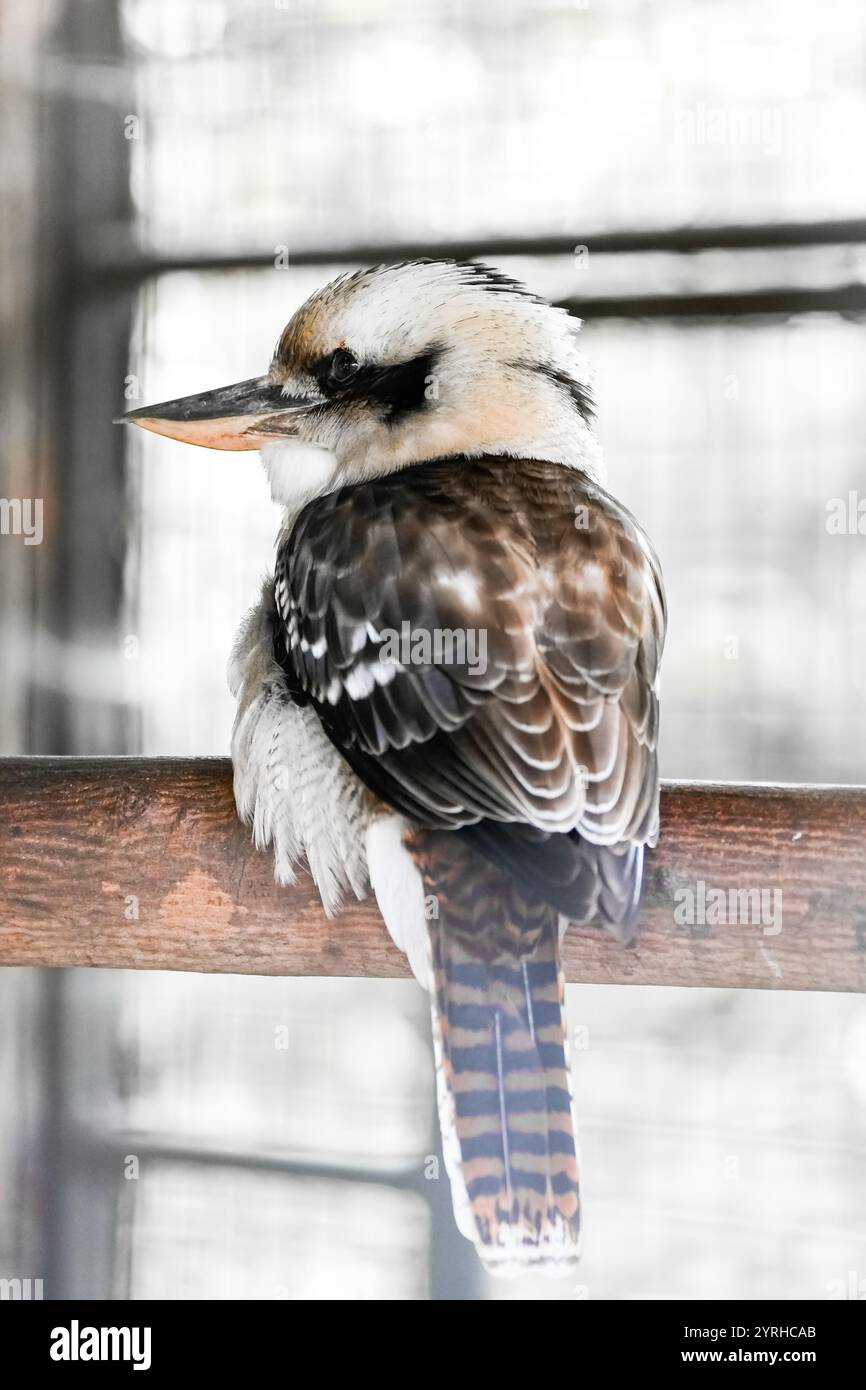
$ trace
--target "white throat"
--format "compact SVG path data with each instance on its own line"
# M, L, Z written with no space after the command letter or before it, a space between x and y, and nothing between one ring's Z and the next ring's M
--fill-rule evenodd
M260 453L274 503L298 512L307 502L332 490L339 485L337 459L332 451L312 444L293 441L276 440L261 445Z

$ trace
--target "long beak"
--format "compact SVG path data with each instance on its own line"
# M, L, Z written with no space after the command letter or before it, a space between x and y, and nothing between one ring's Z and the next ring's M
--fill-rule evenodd
M253 450L269 439L296 436L300 418L324 404L321 398L284 395L282 387L271 382L268 377L250 379L208 392L183 397L138 409L120 417L115 423L131 423L171 438L205 447L226 450Z

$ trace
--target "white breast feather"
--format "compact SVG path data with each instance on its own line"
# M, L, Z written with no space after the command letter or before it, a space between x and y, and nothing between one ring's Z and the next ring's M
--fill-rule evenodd
M366 834L366 850L370 881L375 893L380 911L395 945L407 955L414 975L423 988L429 991L432 986L428 933L423 882L418 868L402 841L408 823L399 815L382 815L371 821Z
M368 802L363 785L328 740L313 708L295 706L285 690L283 676L273 656L273 612L272 581L266 581L259 605L251 611L238 633L229 666L229 684L239 703L231 741L235 797L240 818L253 826L254 843L259 850L273 844L276 880L283 884L296 882L296 866L306 859L329 916L337 911L347 890L364 898L368 883L364 834L369 818Z

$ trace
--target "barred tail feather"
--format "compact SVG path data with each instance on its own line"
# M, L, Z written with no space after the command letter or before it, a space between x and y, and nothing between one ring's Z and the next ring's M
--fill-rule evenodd
M556 910L538 903L519 913L516 892L508 896L509 920L478 938L450 920L447 911L429 923L433 973L432 1007L440 1120L458 1227L476 1246L490 1273L517 1274L531 1270L562 1277L572 1273L580 1252L580 1205L575 1123L566 1053L563 979L559 961Z

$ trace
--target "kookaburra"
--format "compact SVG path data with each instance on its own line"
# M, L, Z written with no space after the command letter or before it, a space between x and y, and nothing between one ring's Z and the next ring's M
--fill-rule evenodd
M605 490L587 367L577 345L578 322L495 270L479 264L423 259L340 276L311 297L289 320L265 376L138 410L125 418L169 437L214 448L259 451L276 501L285 509L273 576L240 631L229 668L238 707L232 742L236 801L259 847L273 846L277 880L288 884L306 860L328 913L371 885L388 929L431 998L441 1126L457 1221L491 1271L569 1273L579 1253L579 1179L559 948L567 923L597 921L623 941L634 932L645 851L658 834L658 678L666 615L658 561L636 520Z

